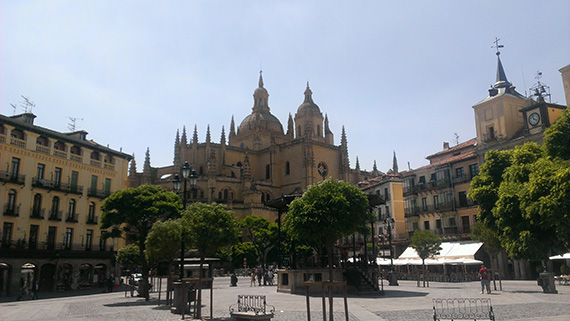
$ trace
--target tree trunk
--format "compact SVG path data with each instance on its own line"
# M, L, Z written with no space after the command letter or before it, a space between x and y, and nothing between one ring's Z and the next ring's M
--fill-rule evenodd
M149 293L148 284L149 284L148 280L149 268L144 251L145 251L144 241L146 241L143 239L139 241L139 253L142 260L142 284L139 284L139 292L145 299L145 301L149 301Z

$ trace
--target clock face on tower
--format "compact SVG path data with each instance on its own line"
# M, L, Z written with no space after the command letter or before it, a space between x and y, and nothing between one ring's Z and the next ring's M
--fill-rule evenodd
M539 123L540 119L540 115L538 113L534 112L535 113L530 114L529 119L529 124L533 126L535 126Z

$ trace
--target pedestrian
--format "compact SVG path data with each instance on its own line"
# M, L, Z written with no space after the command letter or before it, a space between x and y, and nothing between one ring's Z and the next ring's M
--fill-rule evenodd
M258 285L261 286L262 278L263 278L263 274L261 270L261 269L258 268L257 271L257 275Z
M481 292L479 293L483 294L486 287L486 289L488 294L492 293L491 292L490 288L490 284L489 280L490 280L489 272L486 268L485 265L482 265L479 271L479 277L481 281Z
M256 277L256 275L254 271L251 272L250 287L253 286L255 287Z

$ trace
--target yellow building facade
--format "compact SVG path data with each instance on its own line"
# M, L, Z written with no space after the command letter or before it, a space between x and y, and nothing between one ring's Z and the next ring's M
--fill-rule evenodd
M35 115L30 112L14 116L0 115L0 205L2 212L0 222L2 229L0 252L0 275L3 293L17 293L21 281L37 284L40 291L60 290L73 288L97 286L102 279L115 272L113 263L114 252L124 244L118 239L105 239L99 226L100 206L104 198L116 191L127 187L128 163L132 156L108 148L87 139L87 131L60 133L34 124Z

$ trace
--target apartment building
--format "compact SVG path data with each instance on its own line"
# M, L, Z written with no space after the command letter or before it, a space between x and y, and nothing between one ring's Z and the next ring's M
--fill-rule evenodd
M2 227L0 249L0 283L2 293L16 293L23 282L33 282L42 291L62 290L74 288L97 286L102 279L114 273L114 252L123 244L117 239L107 239L102 236L103 231L99 228L100 206L102 201L113 192L127 187L128 163L132 156L109 148L87 139L87 132L82 130L68 133L57 132L34 124L35 115L30 112L13 116L0 115L0 223Z

